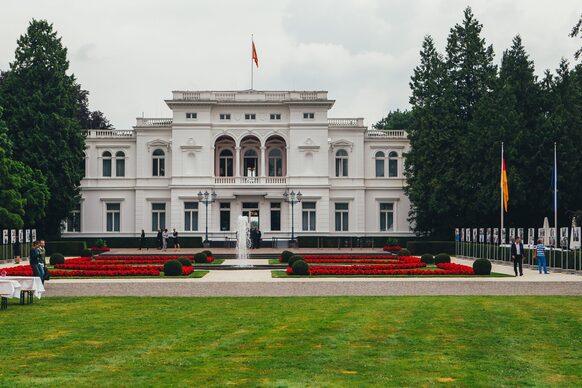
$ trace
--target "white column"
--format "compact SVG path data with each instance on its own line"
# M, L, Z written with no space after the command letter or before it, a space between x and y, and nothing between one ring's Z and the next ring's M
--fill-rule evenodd
M234 166L233 166L235 170L234 175L236 177L240 177L241 175L241 166L242 164L240 158L240 147L235 147L235 157Z
M264 147L261 147L260 166L260 177L265 177L266 175L265 168L266 164L265 155L266 147L262 146Z

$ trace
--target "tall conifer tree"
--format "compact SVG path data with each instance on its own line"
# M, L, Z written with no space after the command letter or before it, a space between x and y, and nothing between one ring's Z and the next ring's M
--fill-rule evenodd
M69 67L66 48L62 44L51 24L43 20L32 20L26 33L18 39L14 62L10 63L10 70L3 81L0 90L0 104L5 108L5 117L11 139L14 145L14 157L39 170L46 176L51 195L44 222L39 226L44 233L54 235L59 233L60 223L76 205L78 198L78 189L83 172L84 154L84 136L80 129L78 118L79 105L74 76L67 74Z

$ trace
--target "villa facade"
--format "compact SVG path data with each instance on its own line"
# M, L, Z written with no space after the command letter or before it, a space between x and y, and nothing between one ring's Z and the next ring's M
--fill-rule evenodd
M362 118L336 119L328 117L328 111L334 104L325 91L174 91L171 99L164 101L172 111L172 118L138 118L133 130L87 130L85 177L82 181L80 206L66 221L64 237L126 236L135 238L143 228L150 237L158 228L176 229L182 236L204 236L207 227L210 240L234 236L239 215L244 215L261 228L264 240L272 237L289 238L292 228L296 236L404 236L412 234L408 221L409 201L404 193L403 154L409 147L406 132L401 130L383 131L367 129ZM285 199L285 192L301 193L300 201L291 206ZM199 193L206 193L213 202L207 204L199 201Z

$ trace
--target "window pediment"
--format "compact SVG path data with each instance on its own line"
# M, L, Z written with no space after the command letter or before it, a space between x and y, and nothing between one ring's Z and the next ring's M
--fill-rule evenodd
M352 152L353 147L354 143L348 140L344 139L340 139L336 141L334 141L329 143L330 149L332 152L336 149L341 148L349 148L350 152Z
M146 143L147 148L149 153L153 149L159 148L164 149L169 152L170 150L171 152L171 141L165 141L161 139L156 139Z

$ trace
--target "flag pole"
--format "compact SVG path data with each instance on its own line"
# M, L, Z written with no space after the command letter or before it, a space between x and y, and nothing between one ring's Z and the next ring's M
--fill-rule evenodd
M553 181L554 187L554 210L555 232L555 239L556 237L555 245L557 246L559 239L559 234L557 216L557 208L558 204L557 199L557 145L555 141L554 143L554 178L553 176L554 182Z
M251 82L250 89L253 90L253 75L254 71L253 66L253 55L251 55L251 59L250 63L251 67ZM251 36L251 51L253 46L254 41L254 37L252 33Z
M500 183L501 190L500 205L500 236L501 237L501 233L503 233L504 223L504 192L503 171L503 166L504 148L504 144L505 143L501 142L501 162L500 171L501 179L500 177L501 185ZM503 240L500 238L500 242Z

